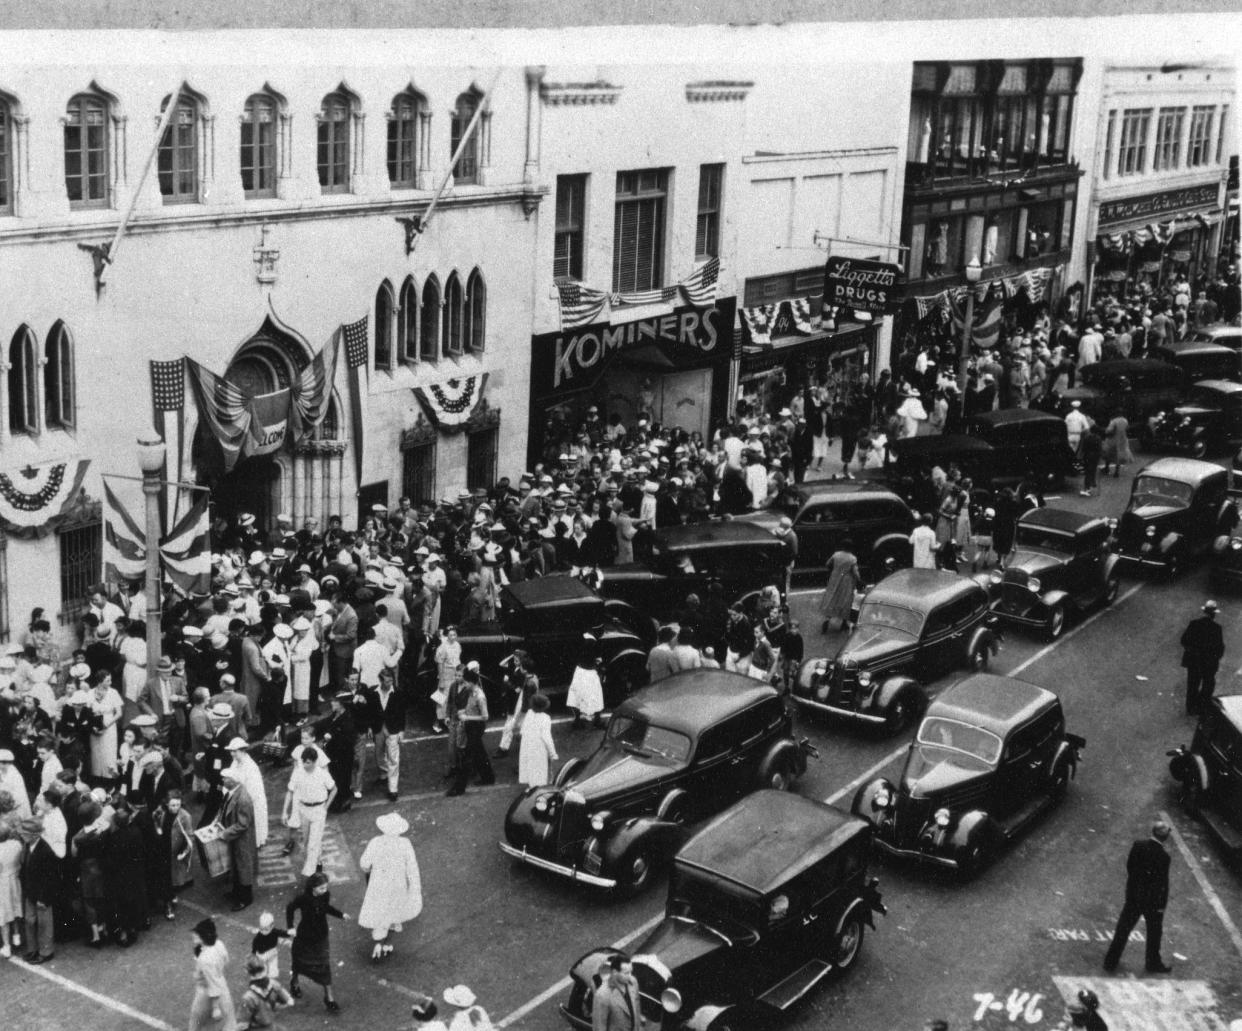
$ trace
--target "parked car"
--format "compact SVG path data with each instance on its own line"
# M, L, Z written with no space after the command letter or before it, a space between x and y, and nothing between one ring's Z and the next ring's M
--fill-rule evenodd
M1191 744L1169 751L1171 775L1181 786L1181 801L1186 809L1199 817L1234 860L1242 860L1242 695L1213 697L1201 714Z
M903 499L884 485L862 481L820 481L789 486L777 493L763 511L738 517L735 521L752 523L774 532L783 516L790 518L799 543L795 571L825 570L833 554L846 539L851 540L862 567L875 576L891 560L894 566L909 565L911 550L908 539L914 524L913 514Z
M603 567L596 582L603 597L623 600L642 612L663 620L670 619L691 592L704 596L711 581L718 580L722 584L726 600L731 603L774 583L784 592L786 557L785 543L762 526L742 520L724 520L671 527L655 531L654 553L649 561Z
M1242 327L1236 324L1219 323L1195 330L1190 339L1205 342L1218 344L1236 349L1242 349Z
M1130 502L1114 526L1113 547L1125 565L1161 569L1172 578L1190 561L1208 551L1219 536L1229 534L1238 523L1238 511L1229 496L1229 471L1211 463L1185 458L1163 458L1140 470L1133 481Z
M599 658L602 662L606 702L613 706L646 680L646 656L655 641L656 627L653 620L622 601L608 601L578 579L567 576L550 576L511 584L501 589L497 620L460 625L458 633L464 656L479 661L484 686L495 703L495 690L501 679L499 663L519 648L526 650L533 660L543 689L554 696L567 688L582 650L584 632L597 637ZM433 660L430 656L418 673L429 694L437 678Z
M1185 375L1187 383L1195 383L1202 380L1242 380L1242 353L1233 348L1217 343L1190 339L1167 344L1155 349L1152 356L1156 359L1179 367Z
M1236 532L1231 535L1221 535L1214 541L1210 560L1209 581L1214 590L1224 592L1242 590L1242 537L1237 536Z
M947 689L931 704L908 751L906 762L897 785L882 777L858 789L851 812L874 823L878 847L893 855L918 859L974 874L1038 815L1061 801L1076 770L1085 739L1066 732L1061 702L1055 693L1018 679L978 673Z
M1172 408L1183 398L1187 385L1185 373L1176 365L1150 359L1119 359L1087 365L1079 372L1077 385L1065 391L1060 396L1061 409L1056 414L1064 415L1073 401L1080 401L1083 412L1097 422L1105 425L1115 413L1121 412L1133 426L1139 425L1155 412Z
M760 791L737 803L688 841L674 859L664 919L626 954L612 947L598 947L580 958L571 969L572 988L560 1012L574 1031L590 1031L597 971L616 954L632 960L646 1026L672 1031L746 1031L770 1026L830 973L845 973L857 963L867 926L874 929L874 913L886 913L876 879L867 876L872 837L869 824L838 809L797 795Z
M872 587L863 597L854 629L834 659L814 658L802 663L793 692L793 701L805 711L846 717L897 731L911 723L927 706L927 696L922 685L951 669L964 666L983 671L1000 648L986 590L972 578L945 571L924 569L899 570Z
M646 887L659 864L668 860L685 839L685 824L709 815L756 788L788 789L805 770L810 744L794 739L790 712L774 687L744 675L718 670L684 671L632 695L612 713L601 743L589 757L571 759L559 769L553 785L526 789L514 800L507 813L501 850L514 859L591 886L631 894Z
M1167 411L1156 412L1139 433L1143 449L1173 451L1200 458L1210 453L1228 452L1242 447L1242 383L1209 378L1194 384L1185 402ZM1242 358L1242 354L1230 351L1237 357Z
M1036 628L1052 639L1059 638L1070 616L1078 616L1097 605L1108 605L1116 598L1120 583L1117 556L1113 555L1109 544L1111 532L1107 519L1056 508L1035 508L1018 518L1014 551L1004 569L997 569L976 579L989 585L992 611L1003 621Z
M1046 412L1023 408L1011 408L979 414L968 420L965 428L968 435L986 441L994 450L993 485L1003 485L1023 480L1043 485L1059 484L1078 471L1078 464L1069 447L1066 424L1062 418Z
M893 459L887 469L877 474L917 512L934 512L938 504L938 493L931 479L932 469L938 467L946 472L954 465L981 490L991 492L996 474L996 456L992 446L980 438L961 435L944 434L900 439L889 444Z

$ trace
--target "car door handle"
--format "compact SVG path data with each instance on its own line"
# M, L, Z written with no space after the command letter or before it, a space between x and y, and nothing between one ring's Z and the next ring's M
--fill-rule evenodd
M814 922L819 919L819 913L811 914L804 917L802 921L803 926L806 926Z

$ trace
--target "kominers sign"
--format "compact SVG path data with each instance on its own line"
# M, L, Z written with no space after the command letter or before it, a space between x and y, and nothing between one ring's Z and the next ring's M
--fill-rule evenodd
M882 314L896 306L900 266L870 260L844 257L828 257L825 269L825 304Z

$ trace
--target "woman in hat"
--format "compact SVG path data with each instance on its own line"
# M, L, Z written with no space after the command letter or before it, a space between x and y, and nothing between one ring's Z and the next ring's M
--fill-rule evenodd
M392 953L394 946L387 941L390 932L401 933L404 924L413 920L421 913L423 903L419 868L412 843L404 836L409 828L408 822L395 812L384 814L375 820L380 833L367 844L358 864L367 878L366 892L358 918L358 926L371 930L373 943L372 960L377 961Z
M94 718L91 733L87 774L95 781L109 783L118 776L118 723L123 712L123 700L113 688L110 672L101 669L96 671L90 678L92 689L90 708Z
M449 1026L450 1031L493 1031L493 1026L486 1011L478 1005L476 995L466 986L460 984L444 990L443 997L446 1002L457 1010Z
M295 717L305 715L308 711L311 691L312 659L320 644L312 632L313 624L304 615L300 615L290 624L294 635L288 644L289 664L289 694L292 706L292 712Z
M332 1012L340 1010L333 993L328 916L348 921L349 916L331 905L328 878L322 871L318 871L307 880L304 890L286 905L286 926L293 939L291 961L290 993L296 998L301 997L300 977L305 977L323 987L325 1007ZM295 915L301 918L295 922Z
M195 963L194 982L195 991L189 1017L189 1031L234 1031L237 1027L234 1007L227 981L229 955L223 943L219 941L216 925L211 918L204 918L193 929Z

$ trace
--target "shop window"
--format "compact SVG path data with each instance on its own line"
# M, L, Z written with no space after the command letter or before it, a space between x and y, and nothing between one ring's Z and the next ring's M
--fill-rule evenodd
M325 95L318 117L317 134L317 167L321 193L346 193L350 191L351 181L351 125L354 106L350 97L341 90Z
M438 280L431 274L423 287L419 332L419 355L422 360L434 362L439 357L440 291Z
M387 137L387 165L389 182L395 188L417 188L421 142L419 138L420 124L426 113L426 100L412 89L395 96L388 116Z
M1157 132L1153 160L1153 171L1171 170L1179 167L1182 129L1184 123L1185 107L1159 108L1157 119Z
M1063 164L1069 161L1069 149L1077 74L1077 65L1057 62L1050 70L1041 106L1040 143L1039 151L1049 164Z
M244 195L251 199L276 197L278 105L274 97L265 93L257 93L247 99L240 125L240 171Z
M63 530L58 534L60 558L60 621L63 626L77 626L89 605L89 594L91 586L99 582L102 569L102 526L100 520L96 519L85 524Z
M1117 111L1112 110L1108 112L1105 137L1105 146L1103 163L1102 178L1106 180L1112 177L1114 170L1113 166L1115 157Z
M442 312L442 351L445 357L462 355L464 349L463 332L463 292L458 273L454 272L449 276L444 289Z
M403 494L409 497L415 505L434 504L436 496L435 491L437 450L435 439L416 443L404 450L402 456Z
M469 90L459 96L451 118L450 147L450 157L456 153L477 110L483 96L476 90ZM480 150L479 144L481 135L480 127L476 126L475 131L469 136L453 170L453 181L458 184L473 184L479 182Z
M375 318L374 361L376 370L392 370L394 318L394 305L393 292L389 283L385 280L378 289L375 301Z
M465 322L464 338L466 346L475 354L481 354L485 351L486 333L486 285L480 271L476 268L472 272L467 282L464 310Z
M490 427L467 434L467 489L474 490L481 488L491 490L496 481L499 427Z
M665 218L668 177L667 170L618 172L614 226L613 291L618 292L634 292L650 290L662 286Z
M38 355L34 334L27 326L20 326L12 338L9 351L8 397L10 431L14 434L35 434L39 431L38 388Z
M1028 259L1034 258L1054 252L1061 246L1061 220L1063 201L1059 199L1033 205L1026 209L1025 249L1024 256Z
M983 233L982 254L980 260L983 266L1008 263L1019 250L1015 236L1015 225L1017 214L1014 210L993 213L986 219Z
M1218 124L1216 149L1215 156L1215 164L1221 164L1223 156L1223 150L1227 128L1228 115L1230 110L1229 105L1222 105Z
M193 98L182 95L160 141L157 157L157 171L160 192L166 204L194 202L199 199L199 160L198 135L199 105ZM161 113L168 103L167 97L161 107Z
M418 361L419 294L417 286L412 277L407 277L401 288L400 299L400 309L398 317L397 352L397 362L402 363Z
M719 240L724 166L720 164L700 165L695 251L696 260L705 260L719 256Z
M46 426L69 430L75 426L75 382L74 351L71 337L63 322L57 321L50 331L45 346L44 380L45 422Z
M12 185L12 159L13 147L11 107L6 101L0 96L0 214L11 214L13 210Z
M1211 160L1212 121L1215 111L1214 106L1208 105L1201 106L1196 105L1192 111L1187 149L1187 167L1198 167L1209 164Z
M586 175L565 175L557 177L556 196L556 218L554 244L553 275L556 280L579 280L583 279L584 257Z
M935 219L928 223L926 244L924 254L924 267L928 276L939 276L954 273L963 268L965 263L962 256L963 219L959 217Z
M1125 109L1122 116L1119 150L1118 176L1142 175L1146 169L1146 147L1151 114L1151 109Z
M66 191L72 209L106 207L110 199L109 151L109 106L102 97L92 94L78 94L69 101L64 120L64 156Z
M989 163L995 169L1015 169L1025 167L1028 159L1033 161L1037 154L1038 124L1035 99L1030 94L1030 70L1026 64L1006 64L998 86L989 140Z

